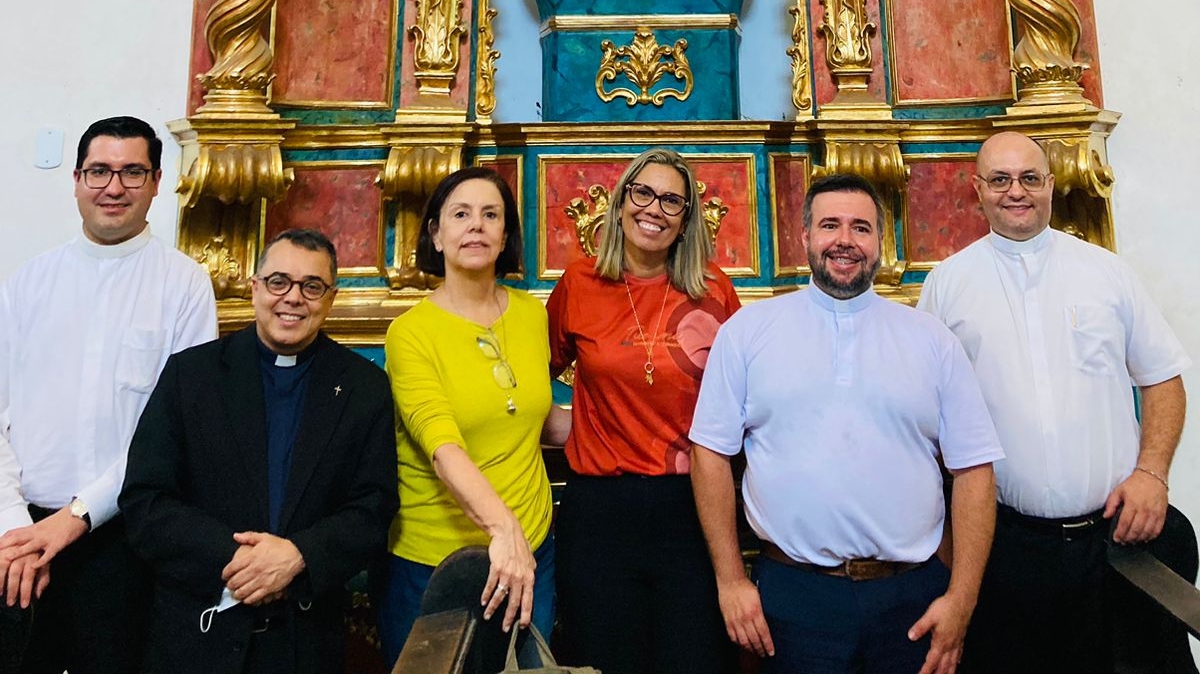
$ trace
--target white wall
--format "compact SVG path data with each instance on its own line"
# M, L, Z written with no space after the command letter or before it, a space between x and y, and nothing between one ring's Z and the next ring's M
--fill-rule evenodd
M0 279L8 275L24 260L73 236L79 231L80 222L71 189L77 139L91 122L108 116L131 114L153 124L164 141L162 189L148 216L154 232L170 241L175 241L176 201L172 193L177 179L178 147L165 129L165 122L185 116L190 45L191 2L184 0L108 0L98 3L52 1L8 3L0 27L0 83L4 104L0 106L0 200L7 205L0 216ZM62 165L46 170L34 168L34 143L37 132L45 127L64 130Z

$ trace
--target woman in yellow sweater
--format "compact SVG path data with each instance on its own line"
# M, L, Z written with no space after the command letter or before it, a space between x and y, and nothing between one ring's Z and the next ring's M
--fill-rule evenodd
M489 620L509 600L502 614L504 630L533 623L547 635L553 624L554 577L550 487L540 450L544 421L547 441L563 442L569 428L570 414L551 405L546 311L540 301L526 293L496 283L497 278L520 268L521 230L516 203L506 183L489 168L465 168L450 175L439 184L426 207L416 253L418 268L446 280L431 295L393 321L385 341L386 365L396 403L400 507L389 534L390 555L380 607L380 634L389 664L396 660L419 612L421 597L436 564L464 545L487 544L491 567L480 601Z

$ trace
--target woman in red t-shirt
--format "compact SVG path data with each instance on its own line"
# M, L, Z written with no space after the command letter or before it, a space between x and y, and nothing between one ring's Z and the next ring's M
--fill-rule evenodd
M599 668L607 674L730 672L734 653L719 610L715 580L696 513L689 476L690 443L687 437L708 352L718 328L740 305L729 278L715 265L692 170L678 153L657 148L640 154L619 177L603 227L597 258L570 264L548 301L552 372L557 373L576 363L571 432L565 449L571 470L556 522L558 597L568 657Z

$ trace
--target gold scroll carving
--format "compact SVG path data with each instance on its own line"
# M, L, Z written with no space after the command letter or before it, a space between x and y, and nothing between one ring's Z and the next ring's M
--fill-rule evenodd
M397 203L395 227L395 267L388 267L386 271L390 287L396 290L408 288L420 290L436 288L441 279L422 273L416 266L415 254L421 229L426 224L421 221L426 200L442 179L462 167L462 146L421 145L391 148L386 164L376 182L386 199Z
M787 10L794 18L791 36L792 44L785 52L791 57L792 79L791 102L797 110L796 121L804 121L812 118L812 99L810 91L810 66L811 60L808 39L808 12L806 0L796 0L796 4Z
M824 10L824 21L818 30L826 40L826 61L839 92L832 101L820 109L821 118L842 119L891 119L890 106L871 95L868 88L872 71L872 52L869 39L877 32L877 26L869 21L864 0L821 0Z
M501 53L493 48L495 40L494 29L494 20L498 15L498 11L491 7L490 0L479 0L479 14L478 45L476 65L476 122L489 124L496 105L495 84L496 60L501 57Z
M595 81L595 90L600 99L607 103L622 97L630 107L640 104L651 104L660 107L669 96L683 102L689 98L694 86L693 74L686 56L687 43L685 39L676 40L673 46L659 45L653 31L645 26L637 28L632 44L618 47L610 40L605 40L601 43L602 59ZM683 90L663 87L651 95L650 91L668 73L685 85ZM619 74L623 74L637 88L637 92L627 88L617 88L610 91L606 90L606 84L614 81Z
M213 55L214 67L197 78L206 89L204 105L190 118L169 123L168 128L180 143L182 172L176 189L181 201L179 248L205 266L213 280L215 294L220 299L248 297L250 272L254 269L265 202L281 200L294 180L292 169L284 169L280 147L285 133L295 128L296 122L282 119L266 105L268 87L274 78L272 52L267 36L274 0L219 0L208 10L205 27L207 43Z
M1077 108L1091 107L1091 102L1083 97L1083 90L1079 83L1086 66L1073 60L1082 29L1080 15L1071 0L1011 0L1010 4L1016 14L1022 35L1013 51L1013 68L1018 80L1018 100L1016 107L1026 106L1067 105Z
M415 75L420 93L438 96L448 96L458 67L459 59L459 44L468 31L460 19L462 8L462 0L416 0L417 17L415 23L407 29L415 41L414 58L416 69Z
M1089 137L1048 140L1043 144L1051 170L1055 177L1055 201L1052 207L1052 226L1082 239L1110 249L1114 248L1115 243L1111 221L1110 200L1115 177L1112 167L1106 163L1101 154L1101 147L1094 145Z
M587 194L591 202L590 206L581 197L573 198L563 210L575 224L576 234L581 248L587 257L595 257L597 253L596 237L611 205L611 194L607 188L598 184L588 187ZM711 244L715 244L722 222L731 208L718 197L714 197L706 201L702 201L702 220ZM705 183L697 180L695 184L698 199L703 199L707 189Z

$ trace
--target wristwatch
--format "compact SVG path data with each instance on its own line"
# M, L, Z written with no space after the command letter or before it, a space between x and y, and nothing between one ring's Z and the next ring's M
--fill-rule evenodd
M87 527L87 531L91 532L92 526L92 521L86 505L77 497L73 497L69 505L69 510L71 515L83 521Z

